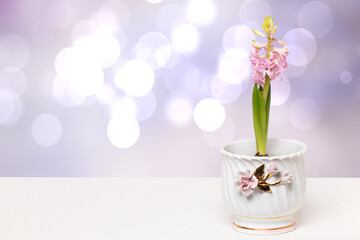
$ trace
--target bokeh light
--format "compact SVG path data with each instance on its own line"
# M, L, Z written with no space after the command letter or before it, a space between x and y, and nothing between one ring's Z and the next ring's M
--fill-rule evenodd
M112 115L114 117L127 115L136 118L137 121L144 121L150 118L154 113L156 109L156 97L154 93L150 91L150 92L145 95L141 97L133 97L126 95L119 97L114 103L111 107Z
M106 2L99 8L99 9L95 15L92 19L97 22L100 28L105 31L112 34L118 33L119 29L124 30L128 27L130 19L130 11L128 7L121 1L114 0Z
M107 129L107 134L108 138L113 145L118 148L129 148L134 145L137 141L139 137L140 133L140 127L137 121L134 117L124 114L122 115L118 115L114 117L111 118L108 124Z
M298 129L303 130L310 130L316 127L320 121L321 115L320 106L313 100L309 98L301 98L297 100L291 105L291 106L289 114L290 120L293 125Z
M123 101L127 101L131 102L134 106L135 111L134 113L134 117L139 121L144 121L150 118L154 113L156 109L156 98L155 94L151 91L145 95L141 97L135 97L125 96Z
M307 65L301 66L295 66L291 64L288 64L288 66L283 73L283 75L285 75L289 78L296 78L304 74L307 68Z
M187 10L187 17L190 22L198 24L205 25L211 23L214 19L216 15L216 7L213 1L211 0L192 0L188 3Z
M23 67L27 64L29 57L29 48L27 43L24 38L18 35L13 34L9 34L0 38L0 68L8 66L13 66L18 68L22 68Z
M222 80L225 82L233 84L239 84L243 82L249 82L249 77L251 70L251 65L250 60L248 56L248 53L241 49L229 49L221 56L218 65L218 71L221 72L230 72L235 74L237 78L233 78L229 77L229 78L224 77Z
M199 86L200 78L200 73L198 69L190 62L186 61L182 61L174 68L169 71L165 72L162 78L166 86L173 94L180 95L186 95L191 93ZM180 76L180 81L179 79Z
M78 22L72 29L71 36L72 42L75 42L76 40L85 36L90 36L94 34L98 31L99 31L99 26L95 21L89 20L85 20Z
M166 104L166 114L167 118L171 120L172 123L179 126L188 124L191 121L193 113L193 106L191 102L188 98L180 97L174 97L170 99L169 99Z
M195 51L199 44L199 35L196 29L196 28L189 24L183 23L185 24L179 24L175 25L172 32L171 39L172 45L175 50L184 53L189 53Z
M254 41L255 37L255 36L252 30L248 27L244 25L236 25L227 29L223 37L223 46L225 50L234 49L234 48L238 48L242 50L247 53L249 53L251 49L252 45L251 44L253 39Z
M242 87L241 83L237 83L238 79L238 77L235 73L228 71L221 71L215 75L211 81L211 87L210 85L211 95L222 103L227 104L234 102L239 96L240 95L242 91ZM233 79L235 80L230 80Z
M3 124L8 122L12 117L15 111L15 98L14 94L10 91L6 90L0 90L0 124Z
M285 75L283 75L283 79L280 81L278 80L279 78L273 81L272 80L271 89L271 105L273 106L277 106L281 105L287 101L290 95L291 91L291 87L290 83L288 79Z
M87 36L83 36L75 39L73 45L82 56L98 64L103 68L107 68L113 66L117 61L120 55L120 46L116 38L109 34L105 34L104 32L96 32L95 34Z
M206 142L211 146L218 149L224 145L226 143L228 143L234 140L236 130L235 125L232 119L227 115L223 125L218 129L214 131L209 132L207 131L203 131L203 136Z
M116 99L116 100L111 106L111 116L114 118L119 118L123 116L130 116L135 118L136 113L137 111L137 107L134 101L133 102L130 98L126 98L126 96L125 95Z
M4 68L0 70L0 88L5 89L11 90L19 96L23 95L27 87L27 78L23 71L16 67L10 66L8 67L4 67Z
M173 30L173 23L179 20L180 19L184 19L186 16L186 10L184 6L178 3L171 3L164 5L158 12L156 18L156 25L158 30L167 36L170 37Z
M165 0L145 0L150 3L157 4L162 2Z
M55 68L57 73L63 80L67 82L70 89L76 94L84 97L93 95L97 93L102 87L104 79L103 71L99 65L91 60L85 56L75 48L65 48L58 53L55 60Z
M340 75L340 80L343 84L347 84L351 83L352 79L352 74L348 71L343 71Z
M5 122L2 124L9 126L7 125L12 125L18 123L19 119L20 120L23 115L23 111L24 107L23 106L23 102L21 98L15 93L10 91L6 91L12 95L12 100L11 104L15 103L14 104L14 111L12 112L12 116Z
M350 139L344 150L324 154L319 148L309 152L309 158L324 157L308 168L310 177L343 176L357 177L356 166L351 163L359 130L355 127L359 118L360 89L359 66L360 46L357 9L360 9L360 1L325 1L319 0L297 1L246 0L238 1L199 0L173 1L156 0L124 1L112 0L76 1L18 1L0 5L2 32L0 36L0 124L4 141L9 147L3 149L2 174L10 176L28 175L51 176L133 176L141 174L148 176L161 176L170 172L175 176L217 176L219 164L216 154L218 148L236 138L254 137L251 119L251 96L253 85L249 85L252 71L249 56L253 40L265 42L263 38L254 35L253 28L260 30L265 16L272 16L278 28L275 38L284 39L290 51L283 81L276 79L272 82L272 115L274 128L270 128L270 136L290 137L299 135L308 146L330 139L334 146L341 145L343 139ZM60 127L49 127L45 119L36 142L31 124L42 112L50 112ZM177 152L171 160L163 156L159 158L158 146L166 146L168 152ZM96 145L96 151L104 155L102 159L85 148L90 144ZM60 139L48 137L49 128L54 128ZM333 164L340 155L347 159L347 164ZM80 129L75 119L80 116L86 119ZM42 160L53 153L53 164ZM194 164L191 157L206 155ZM88 140L89 131L98 137ZM54 148L42 148L37 146L46 146L50 143ZM36 160L29 163L27 156ZM20 151L14 151L14 142ZM135 161L117 161L130 158ZM152 134L160 129L162 134ZM75 149L74 143L81 143ZM320 165L326 167L318 171Z
M31 130L32 136L34 140L39 146L46 147L50 147L56 145L60 139L62 135L62 125L58 117L53 114L48 113L44 113L39 115L34 119L32 123Z
M303 28L295 28L286 33L283 39L286 39L286 42L291 52L288 57L288 62L293 65L298 66L303 66L311 62L315 56L317 51L317 44L315 39L312 33L307 30Z
M101 104L108 105L114 102L116 98L116 92L113 86L109 84L104 84L102 88L97 94L97 98Z
M142 59L146 61L151 65L153 69L158 69L164 67L168 62L171 56L172 50L169 40L162 34L158 32L147 32L141 36L136 46L136 56L138 59Z
M240 21L243 23L246 22L254 22L261 23L257 25L260 26L264 19L264 16L272 16L272 11L271 7L267 1L265 0L245 0L247 1L243 1L240 7L239 14Z
M63 106L66 107L70 108L75 107L81 105L84 101L86 97L83 97L76 94L69 88L69 86L68 82L64 81L60 76L56 76L53 82L52 89L53 95L56 101Z
M146 95L152 88L154 84L154 72L151 66L145 61L141 59L132 59L125 63L120 70L116 73L115 78L115 83L117 87L121 89L126 93L131 96L136 97L140 97Z
M321 1L312 1L305 4L300 10L298 14L298 23L300 27L308 30L313 33L316 38L321 38L328 34L332 28L333 22L333 14L329 6L325 3Z
M223 124L225 120L226 115L225 110L223 106L218 100L211 98L206 98L197 103L194 109L193 117L196 124L199 128L205 131L214 131L220 128Z

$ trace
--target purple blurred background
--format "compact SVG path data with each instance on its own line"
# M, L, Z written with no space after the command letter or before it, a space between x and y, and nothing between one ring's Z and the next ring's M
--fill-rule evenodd
M277 37L285 40L290 49L289 66L282 82L275 80L272 85L273 94L270 118L269 137L299 139L308 145L307 170L308 177L360 177L359 137L360 133L360 72L359 68L360 50L360 0L334 1L204 0L147 0L102 1L98 0L58 0L54 1L36 0L2 0L0 8L0 176L164 176L185 177L220 176L221 162L219 147L233 140L254 137L252 121L249 53L254 27L259 29L264 17L270 15L278 26Z

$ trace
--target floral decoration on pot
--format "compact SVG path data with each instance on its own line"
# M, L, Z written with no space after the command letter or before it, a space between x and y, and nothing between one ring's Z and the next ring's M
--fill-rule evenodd
M254 170L252 174L249 169L245 172L240 171L237 177L236 183L239 189L245 196L249 196L254 192L256 188L263 192L267 192L272 193L270 186L277 186L281 184L285 184L292 183L291 179L292 177L289 172L285 172L283 176L277 165L274 163L270 163L268 167L268 173L265 178L265 171L264 173L265 164L263 164ZM273 183L269 183L265 181L276 175L280 175L281 179Z

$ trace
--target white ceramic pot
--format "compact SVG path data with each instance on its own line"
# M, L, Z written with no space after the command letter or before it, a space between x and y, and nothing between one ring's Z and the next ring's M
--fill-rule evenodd
M296 226L294 218L294 214L301 206L304 200L306 185L305 159L306 145L299 141L284 139L268 139L267 146L269 157L255 157L256 149L255 139L246 139L244 140L236 141L224 146L221 151L223 157L222 172L222 191L224 199L227 205L235 215L233 227L236 231L246 233L260 235L266 235L282 233L294 230ZM263 167L264 178L254 176L260 173ZM264 180L265 177L269 177L264 181L260 181L259 178ZM246 172L251 174L246 177ZM257 173L254 172L258 169Z

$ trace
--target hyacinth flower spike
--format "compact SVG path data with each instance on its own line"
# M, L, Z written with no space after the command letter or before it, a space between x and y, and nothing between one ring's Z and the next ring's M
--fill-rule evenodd
M287 68L287 61L286 59L289 53L287 46L285 45L285 41L274 38L277 28L274 24L273 20L270 16L264 18L264 22L261 26L265 34L255 29L254 30L255 35L266 38L268 42L264 43L253 41L253 48L250 53L250 59L253 71L251 76L252 80L250 84L254 83L253 96L252 95L253 115L253 119L255 134L257 150L256 156L267 156L266 149L267 137L268 133L269 117L271 97L271 86L270 82L278 77L282 80L281 72ZM273 43L276 43L281 46L278 48L274 47Z

